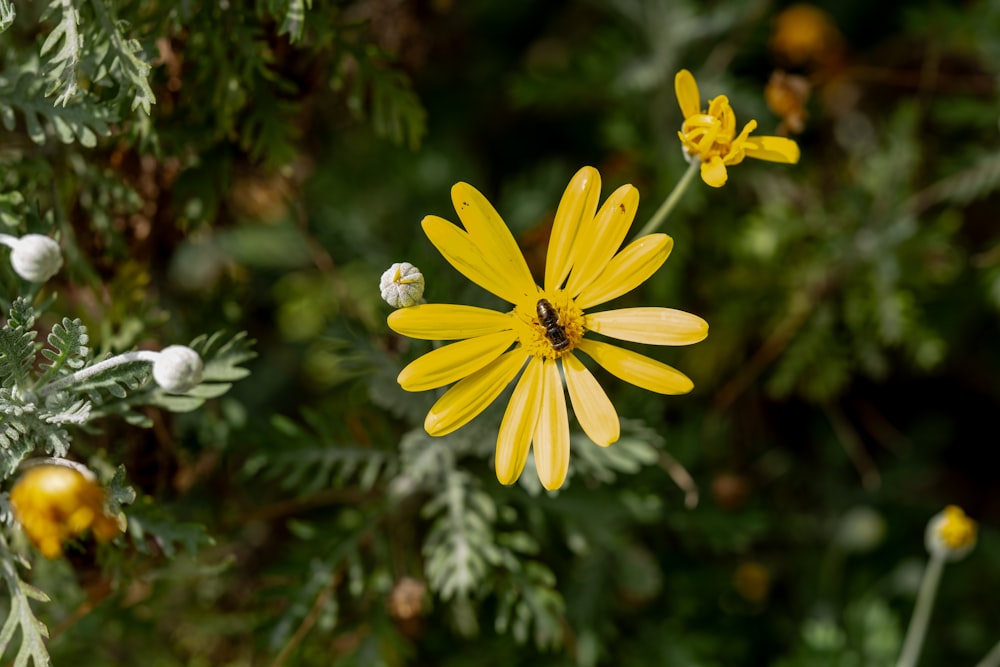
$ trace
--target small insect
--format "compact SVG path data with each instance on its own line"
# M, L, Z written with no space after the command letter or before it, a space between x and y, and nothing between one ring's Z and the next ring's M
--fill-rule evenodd
M546 299L542 298L537 302L536 309L539 322L546 328L546 336L550 342L554 350L562 350L569 346L569 341L566 336L564 328L559 323L559 317L557 312L551 303Z

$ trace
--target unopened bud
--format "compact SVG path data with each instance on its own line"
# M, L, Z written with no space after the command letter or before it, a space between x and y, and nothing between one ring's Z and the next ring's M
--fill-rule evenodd
M153 365L153 377L157 384L166 391L172 393L185 393L199 384L203 376L204 364L198 353L188 347L180 345L171 345L160 351Z
M396 308L408 307L416 305L422 302L424 287L424 277L418 268L407 262L394 264L382 274L380 281L380 289L382 298L390 305Z
M13 239L9 244L12 248L11 257L11 263L15 271L21 278L33 282L41 283L46 281L58 272L62 265L63 261L59 245L55 240L40 234L28 234L17 239Z

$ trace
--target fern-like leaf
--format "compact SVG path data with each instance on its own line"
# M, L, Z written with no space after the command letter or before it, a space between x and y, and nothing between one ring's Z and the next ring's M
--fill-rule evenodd
M526 644L533 636L535 646L540 650L555 649L562 644L565 625L565 603L562 596L556 588L556 577L549 568L539 563L527 561L511 572L511 579L501 593L495 624L496 630L501 633L511 631L518 644Z
M62 322L54 325L47 339L51 348L42 348L41 355L50 362L42 365L44 371L37 384L43 384L53 377L64 365L73 370L78 370L84 366L91 352L87 346L89 339L86 328L79 319L63 318Z
M47 667L51 662L44 642L48 635L48 628L36 618L30 606L29 598L46 603L50 600L46 594L22 580L17 571L15 556L10 552L5 538L0 535L0 573L8 589L10 605L9 613L0 630L0 658L6 654L18 629L20 630L20 642L12 667L27 667L30 663L37 667Z
M141 107L147 117L156 99L148 82L151 66L143 57L143 50L138 41L127 37L123 31L124 23L117 18L115 4L106 0L90 0L102 30L110 39L108 49L100 63L120 85L119 95L123 97L131 96L131 110Z
M18 297L12 306L8 322L0 330L0 376L2 376L2 387L11 387L26 388L30 386L30 372L35 360L35 349L34 340L37 333L29 328L34 323L34 315L26 299Z
M391 475L395 468L395 460L386 451L339 442L336 434L331 432L326 420L316 412L306 412L303 417L313 429L308 431L286 417L276 416L272 419L273 427L287 438L279 451L253 459L247 463L247 471L253 473L262 468L266 477L280 479L279 485L287 489L294 489L301 494L309 494L331 486L342 486L353 480L363 489L370 489L379 479Z
M201 547L213 545L214 541L206 532L204 526L193 523L176 521L163 506L155 503L148 497L144 497L141 502L135 504L128 511L128 532L135 542L138 551L147 554L153 553L154 545L168 557L173 557L177 552L178 547L183 548L190 555L196 555Z
M464 471L452 469L446 474L444 488L421 509L423 517L436 517L424 543L425 571L430 588L444 600L469 597L482 590L482 585L490 569L501 561L502 553L494 540L493 525L497 516L497 509L492 498L478 487L477 480Z
M0 80L0 120L7 130L13 131L16 126L15 110L19 110L23 116L29 138L37 144L45 144L49 132L53 132L60 142L68 144L77 141L86 148L96 146L98 136L106 136L110 134L109 124L117 119L106 106L98 105L86 98L81 99L71 106L54 106L44 98L44 78L40 76L35 63L19 69L15 83Z
M4 32L12 25L16 15L16 11L12 1L10 0L0 0L0 33Z
M48 14L58 11L60 15L59 21L43 43L39 54L44 57L54 51L47 61L51 82L45 92L46 97L58 92L54 104L58 106L65 106L76 93L83 42L82 36L79 32L80 16L77 8L72 0L59 0L50 5Z

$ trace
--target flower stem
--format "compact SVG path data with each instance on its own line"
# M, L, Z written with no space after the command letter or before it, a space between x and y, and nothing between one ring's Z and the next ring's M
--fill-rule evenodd
M114 367L122 364L140 361L155 362L160 352L141 350L123 353L104 360L44 386L37 392L41 398L52 394Z
M1000 667L1000 642L998 642L976 667Z
M655 232L667 218L674 208L700 168L700 160L696 158L692 158L687 170L661 205L639 233L638 236L643 236Z
M915 667L918 661L945 562L945 556L931 552L930 558L922 578L915 606L896 667Z

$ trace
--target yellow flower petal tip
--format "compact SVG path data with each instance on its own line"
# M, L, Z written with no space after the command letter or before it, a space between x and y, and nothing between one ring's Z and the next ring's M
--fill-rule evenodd
M436 401L424 419L424 429L432 436L444 436L468 424L517 380L498 432L494 465L499 483L512 484L519 479L532 453L539 480L547 490L560 489L568 476L570 453L569 402L585 434L598 445L609 446L620 438L620 420L610 399L574 352L580 350L619 378L660 394L682 394L694 386L683 373L652 359L589 337L590 332L616 339L660 345L688 345L707 335L707 322L694 315L666 308L632 309L591 313L584 312L631 291L653 275L669 256L674 240L663 234L644 235L622 248L638 207L639 193L632 185L622 185L599 207L601 179L597 169L585 167L577 171L564 192L555 215L542 286L536 285L509 229L487 199L468 183L457 183L451 197L462 226L436 216L426 216L421 224L429 240L460 273L512 305L500 311L457 305L423 303L392 312L386 321L394 332L421 340L459 341L430 351L400 371L397 380L406 391L421 391L455 383ZM689 72L681 72L676 81L681 108L696 114L699 105L697 84ZM774 150L782 147L760 143L756 148ZM719 157L723 176L726 163Z
M749 121L738 134L735 114L726 96L720 95L709 101L706 109L702 105L696 80L688 70L680 70L675 77L675 93L684 118L679 135L684 153L690 159L698 159L701 164L701 175L704 182L711 187L722 187L728 179L727 168L741 163L746 157L781 163L797 163L800 157L800 149L795 141L784 137L766 136L751 136L757 125L755 120Z

